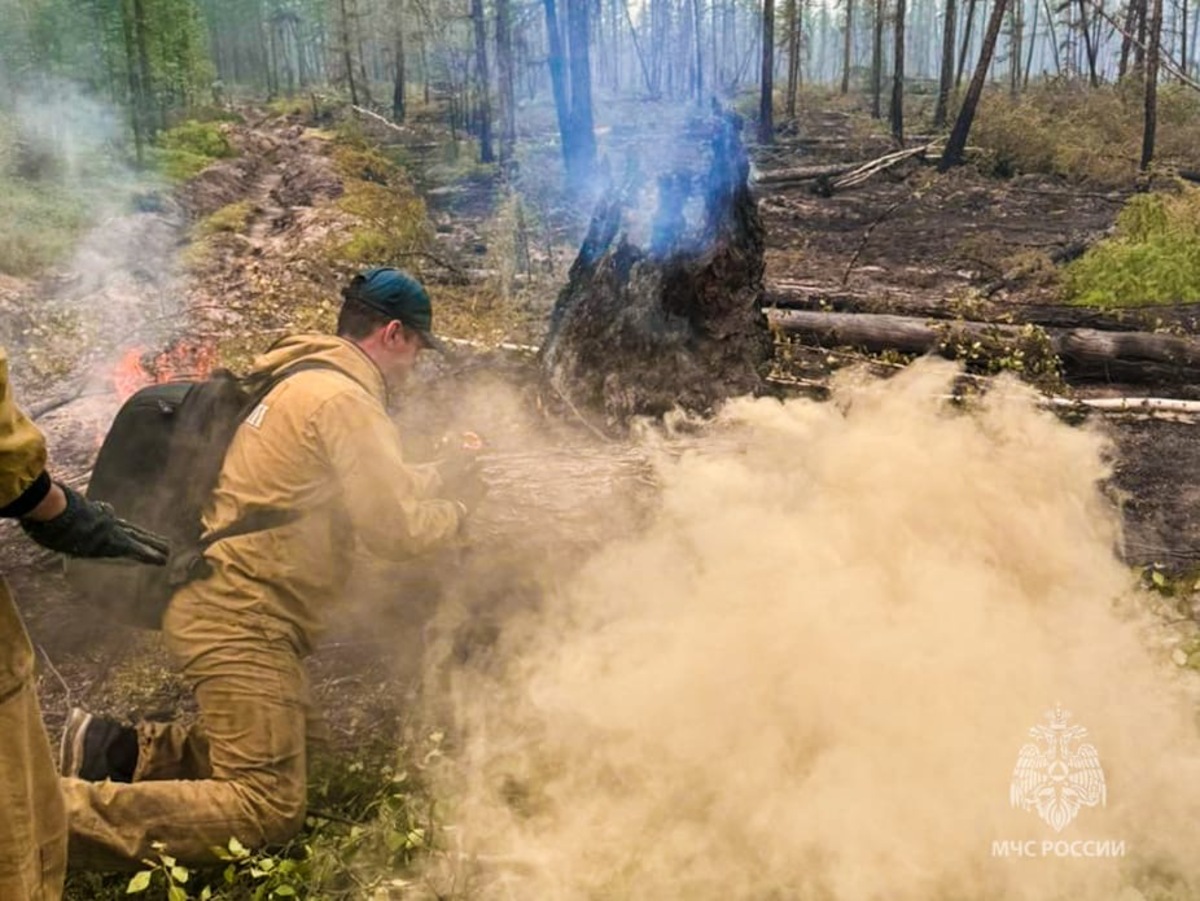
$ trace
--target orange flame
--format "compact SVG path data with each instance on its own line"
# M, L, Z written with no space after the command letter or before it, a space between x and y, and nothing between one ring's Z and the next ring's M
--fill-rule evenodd
M113 370L112 379L115 392L122 403L139 390L149 385L181 380L203 380L210 376L215 365L215 347L209 342L194 342L179 340L152 358L144 348L131 348L125 352Z

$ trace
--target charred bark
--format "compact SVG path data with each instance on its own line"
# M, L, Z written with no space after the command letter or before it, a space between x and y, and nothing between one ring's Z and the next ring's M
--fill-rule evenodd
M706 180L682 171L660 178L658 207L649 249L635 247L622 230L625 201L614 188L603 195L552 315L549 334L541 353L542 374L553 392L577 408L602 411L610 423L624 424L635 415L661 415L676 407L703 414L728 397L761 391L772 356L772 338L761 306L764 238L762 225L747 183L749 165L739 134L740 118L721 113L714 118L710 165ZM687 202L697 192L704 202L698 228L689 228L685 213Z

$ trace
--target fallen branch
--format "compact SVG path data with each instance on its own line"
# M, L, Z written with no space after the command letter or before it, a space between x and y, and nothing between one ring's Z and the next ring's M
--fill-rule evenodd
M874 220L867 226L856 250L844 271L841 281L842 285L847 284L854 268L865 249L875 228L888 218L898 209L913 199L917 195L910 195L895 202L888 207Z
M1200 401L1149 397L1130 397L1079 399L1051 396L1044 399L1043 403L1054 408L1067 409L1093 410L1108 413L1164 413L1184 415L1200 415Z
M407 130L383 116L375 112L360 106L351 104L351 108L362 115L372 118L387 127L398 132L407 134Z
M894 152L868 162L833 182L833 189L840 190L861 185L875 175L894 167L900 163L913 158L923 156L935 147L933 143Z

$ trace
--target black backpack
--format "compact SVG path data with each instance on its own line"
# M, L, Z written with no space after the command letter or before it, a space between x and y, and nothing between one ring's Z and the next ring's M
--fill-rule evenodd
M65 565L67 579L84 603L128 625L157 630L174 591L189 581L207 574L203 551L216 541L283 525L299 517L295 511L265 508L249 511L245 517L227 528L203 536L202 513L216 486L225 455L239 425L280 381L303 370L328 367L324 363L299 363L270 378L242 379L225 370L217 370L208 380L171 382L141 388L122 405L101 447L87 491L87 498L111 504L117 515L163 536L171 542L170 560L164 568L120 560L68 559Z

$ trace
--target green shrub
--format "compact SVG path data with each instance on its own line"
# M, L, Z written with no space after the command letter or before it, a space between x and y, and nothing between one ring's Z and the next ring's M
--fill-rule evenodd
M170 182L181 182L190 179L216 160L236 156L237 152L230 142L222 125L211 121L187 121L160 134L151 155L157 167Z
M1200 189L1187 187L1176 193L1156 193L1136 195L1129 200L1118 217L1115 236L1099 244L1066 269L1064 283L1068 300L1078 304L1105 307L1133 306L1163 303L1200 301Z
M1070 180L1105 185L1126 185L1136 176L1140 155L1143 121L1142 97L1133 83L1095 88L1059 80L1037 83L1015 101L1002 89L985 92L971 135L971 145L982 149L987 166L994 174L1005 177L1020 173L1041 173L1061 176ZM1162 163L1189 166L1200 165L1200 100L1193 90L1185 93L1176 85L1164 85L1160 94L1157 160Z
M163 149L183 151L215 159L235 156L236 152L230 143L224 131L218 123L210 122L188 121L162 133L157 142Z

